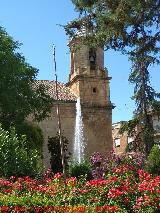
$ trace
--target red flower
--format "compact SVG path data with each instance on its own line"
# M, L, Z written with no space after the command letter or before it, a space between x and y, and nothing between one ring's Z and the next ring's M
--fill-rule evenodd
M111 188L113 189L110 189L107 195L108 195L108 198L118 198L123 194L125 193L115 188Z
M76 177L73 177L66 179L66 184L70 186L74 187L77 182L77 178Z
M1 211L4 212L10 212L11 208L7 206L1 206Z
M143 180L149 181L151 179L151 175L143 170L138 170L139 179L142 181Z
M35 209L36 212L43 212L43 208L37 207Z
M128 196L127 198L126 196L123 201L124 206L125 205L128 204L129 200Z
M102 211L102 207L100 206L96 206L96 212L101 212Z
M54 211L54 206L50 205L49 209L50 211Z
M119 210L119 208L115 206L111 206L105 205L103 208L108 212L115 212Z
M54 175L54 179L61 179L63 176L63 174L61 173L57 173Z
M86 208L83 206L80 206L76 207L76 212L85 212Z
M58 211L60 211L60 209L61 209L59 205L58 206L57 205L55 209L56 213Z

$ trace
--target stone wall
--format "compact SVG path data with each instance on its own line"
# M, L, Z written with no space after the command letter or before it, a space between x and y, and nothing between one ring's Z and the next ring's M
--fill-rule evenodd
M106 153L112 150L113 147L112 142L111 127L112 119L111 121L112 116L111 114L112 110L105 107L86 106L82 106L82 110L84 127L85 143L86 141L85 155L90 156L93 152L97 152ZM69 144L68 151L73 152L74 135L75 131L76 109L75 102L66 103L68 102L62 103L62 101L59 105L61 122L62 131L63 135L69 140ZM45 168L50 168L50 155L48 151L48 137L56 136L58 129L58 124L56 110L56 105L54 105L51 112L50 117L38 123L39 127L42 129L44 137L43 152L43 159Z
M105 152L106 154L109 152L113 149L112 134L112 129L111 131L112 123L112 110L107 108L108 107L104 107L88 106L90 107L84 106L82 109L83 114L83 118L85 130L84 130L86 142L87 143L86 150L86 155L90 156L93 152L100 152L104 154Z
M44 120L36 124L38 124L38 125L42 130L44 138L43 149L43 159L44 165L46 168L50 168L50 154L48 151L48 137L55 137L58 132L58 126L57 111L57 107L55 103L52 108L52 110L50 116ZM62 131L62 135L66 137L69 141L70 142L69 145L68 149L71 150L72 150L72 143L74 136L75 117L76 111L75 106L75 102L68 102L70 103L65 102L61 102L60 104L59 102L59 108L61 123Z

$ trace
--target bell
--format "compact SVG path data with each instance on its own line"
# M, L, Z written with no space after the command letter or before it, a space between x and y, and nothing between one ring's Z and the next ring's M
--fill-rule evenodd
M90 62L94 62L95 60L93 56L90 56Z

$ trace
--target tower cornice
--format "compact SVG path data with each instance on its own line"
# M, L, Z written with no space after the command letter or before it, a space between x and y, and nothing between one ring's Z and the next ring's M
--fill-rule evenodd
M95 79L99 80L97 79L104 80L108 80L108 81L112 79L112 77L106 76L108 77L94 76L90 76L82 74L81 75L77 75L74 77L73 78L73 79L65 84L68 88L69 87L73 84L79 80L82 80L87 79L85 80L90 79Z

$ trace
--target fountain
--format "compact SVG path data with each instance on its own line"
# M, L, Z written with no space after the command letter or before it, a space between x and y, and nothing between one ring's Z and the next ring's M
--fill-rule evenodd
M80 98L77 99L76 108L76 117L75 132L74 145L73 149L74 147L73 154L73 161L76 163L80 163L84 161L84 150L85 146L84 137L84 127L82 118L81 107Z

